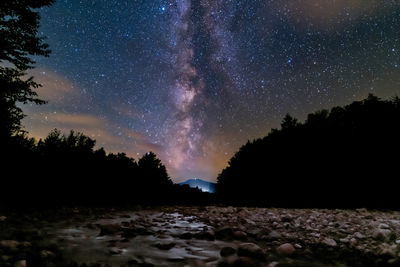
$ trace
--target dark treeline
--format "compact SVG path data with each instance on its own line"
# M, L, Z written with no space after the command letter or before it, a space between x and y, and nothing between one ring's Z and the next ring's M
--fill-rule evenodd
M291 207L355 208L359 207L376 208L400 208L398 189L400 153L400 99L396 97L389 101L383 101L370 94L365 100L354 102L344 107L335 107L330 110L322 110L308 115L305 123L300 123L294 118L288 115L283 119L280 130L274 129L265 137L246 144L231 158L228 167L223 170L218 177L217 192L220 200L228 204Z
M80 133L71 132L67 135L62 135L59 130L54 130L43 140L36 141L23 135L15 135L8 138L8 142L2 146L4 158L0 184L1 192L0 197L2 206L39 206L82 205L118 205L143 204L149 205L168 204L207 204L212 198L211 194L201 192L200 190L174 184L169 177L165 167L153 152L145 153L137 162L123 153L114 154L105 152L103 148L94 150L95 140Z

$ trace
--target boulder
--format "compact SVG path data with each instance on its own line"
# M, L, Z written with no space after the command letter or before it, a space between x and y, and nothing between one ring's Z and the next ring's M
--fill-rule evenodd
M234 231L232 234L234 239L237 240L246 240L247 238L247 234L245 232L241 231Z
M265 260L265 255L262 249L257 245L253 243L243 243L239 245L237 253L240 257L241 256L247 257L254 258L262 260Z
M295 251L295 249L292 244L288 243L287 243L280 245L277 249L277 253L280 255L284 256L288 256L292 255Z
M234 239L233 236L233 232L234 232L232 228L228 227L224 227L215 231L215 235L216 239L227 241L232 241Z

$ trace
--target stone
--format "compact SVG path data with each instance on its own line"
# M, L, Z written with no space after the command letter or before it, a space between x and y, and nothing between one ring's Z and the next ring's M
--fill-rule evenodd
M265 255L262 249L257 245L253 243L243 243L238 246L238 250L237 252L238 256L243 256L252 258L256 258L262 260L266 259L265 258Z
M55 254L51 251L47 250L44 250L40 251L40 255L42 259L43 258L46 259L55 257Z
M247 238L247 234L245 232L241 231L234 231L232 234L235 240L246 240Z
M299 244L297 243L293 246L297 249L302 249L302 246Z
M397 245L390 246L386 244L382 244L380 248L380 253L378 253L382 256L386 256L391 258L395 258L396 254L396 251Z
M388 229L382 229L378 228L380 229L375 229L373 233L372 232L372 237L376 240L382 241L386 241L389 240L391 233L392 232Z
M358 238L359 239L363 239L366 237L364 235L359 232L355 232L357 233L354 233L354 237Z
M280 239L282 237L280 233L274 230L270 232L267 236L268 239L275 240Z
M233 232L234 232L232 228L228 227L224 227L215 231L215 235L216 239L227 241L232 241L233 239Z
M15 240L3 240L1 241L0 242L0 247L6 250L6 251L15 252L18 250L19 242Z
M234 248L230 247L223 247L220 252L220 254L222 257L226 257L232 255L236 253L236 250Z
M20 260L14 263L14 267L26 267L26 260Z
M113 248L109 248L109 252L111 255L115 255L120 254L124 251L122 249L115 247L111 247Z
M292 255L295 251L295 249L292 244L288 243L287 243L280 245L276 250L279 255L286 256Z
M334 239L330 238L327 238L323 239L321 243L327 246L332 247L336 247L337 245L336 241Z
M4 221L8 218L6 216L0 216L0 222Z
M196 238L203 240L206 240L211 241L215 240L215 235L213 231L211 230L204 230L196 234Z
M380 223L378 227L378 228L383 229L389 229L389 225L384 223Z

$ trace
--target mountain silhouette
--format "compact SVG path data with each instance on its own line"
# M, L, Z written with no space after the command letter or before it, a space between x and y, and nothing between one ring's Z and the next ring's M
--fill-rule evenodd
M178 184L181 185L188 185L193 188L198 188L204 192L215 193L215 183L210 182L200 179L189 179L184 182Z

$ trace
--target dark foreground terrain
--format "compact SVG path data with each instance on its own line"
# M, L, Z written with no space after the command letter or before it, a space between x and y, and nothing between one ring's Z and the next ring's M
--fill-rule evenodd
M280 209L223 207L210 206L208 207L172 207L117 209L81 208L34 212L26 212L22 215L8 211L0 212L0 266L179 266L400 266L400 212L384 212L361 210L350 211L344 210Z

